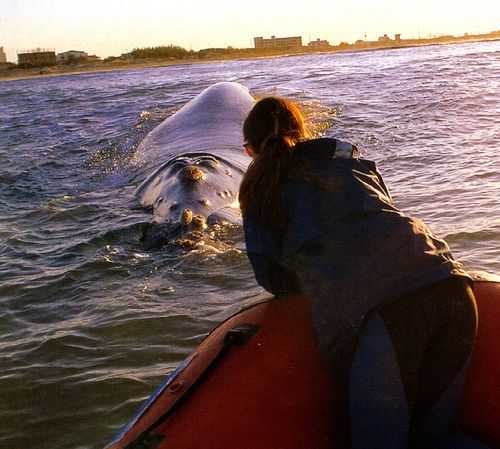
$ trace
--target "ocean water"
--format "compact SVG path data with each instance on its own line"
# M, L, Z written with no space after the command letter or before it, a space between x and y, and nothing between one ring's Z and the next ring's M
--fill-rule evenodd
M158 385L213 327L262 290L255 283L245 254L241 227L230 227L213 242L190 252L166 249L146 250L139 241L143 224L149 222L149 213L133 207L132 193L139 180L137 167L130 163L139 142L154 127L211 84L220 81L237 81L248 87L253 95L282 95L300 103L316 133L355 142L367 158L376 160L399 208L424 220L436 234L447 239L455 256L470 270L500 274L500 96L500 41L353 53L310 55L118 71L0 82L0 446L4 449L32 448L49 449L85 449L102 447Z

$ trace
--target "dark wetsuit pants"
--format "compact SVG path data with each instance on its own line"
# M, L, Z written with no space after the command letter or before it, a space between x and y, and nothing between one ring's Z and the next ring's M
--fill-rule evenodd
M482 449L488 447L476 441L458 434L454 426L455 411L462 392L467 367L473 347L477 324L477 311L472 291L464 278L456 277L429 286L417 292L386 304L365 322L349 374L349 421L352 449L448 449Z

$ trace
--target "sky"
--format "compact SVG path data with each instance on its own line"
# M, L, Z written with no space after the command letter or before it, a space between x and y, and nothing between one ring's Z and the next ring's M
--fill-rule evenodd
M343 41L352 43L359 39L376 40L385 33L392 37L397 33L404 39L446 34L456 35L484 33L500 29L500 1L495 0L283 0L42 0L2 0L0 4L0 47L4 47L8 62L17 62L17 53L38 48L54 49L56 53L72 50L81 50L100 57L117 56L137 48L171 45L178 45L187 49L198 50L211 47L253 47L253 38L257 36L270 37L302 36L303 45L318 38L328 40L333 46Z

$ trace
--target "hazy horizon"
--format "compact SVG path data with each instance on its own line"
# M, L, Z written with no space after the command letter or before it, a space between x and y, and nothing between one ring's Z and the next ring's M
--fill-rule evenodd
M4 48L8 61L17 63L17 53L38 48L52 48L58 53L70 50L81 50L101 57L116 56L136 48L175 45L194 50L213 47L253 48L253 38L257 36L269 37L302 36L304 44L318 38L328 40L333 46L343 41L351 43L359 39L377 40L379 36L401 34L403 39L444 35L483 34L499 29L500 6L496 0L482 0L461 5L452 0L423 0L417 4L403 4L397 0L381 0L376 3L365 0L341 0L335 4L330 1L314 1L309 3L278 0L272 3L259 0L244 2L221 0L209 3L199 0L172 5L156 0L150 0L144 4L127 0L72 2L57 0L3 0L0 12L0 47Z

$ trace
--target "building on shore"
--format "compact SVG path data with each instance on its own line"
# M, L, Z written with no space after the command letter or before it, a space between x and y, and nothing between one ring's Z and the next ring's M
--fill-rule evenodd
M390 38L387 34L383 34L385 35L378 38L378 42L383 44L386 43L396 42L400 43L401 41L401 34L395 34L394 39L394 40Z
M0 47L0 64L4 64L7 63L6 55L4 51L3 47Z
M290 37L277 38L272 35L270 39L265 39L262 37L254 37L254 43L255 49L302 49L302 36Z
M88 54L86 52L82 51L71 50L66 52L58 53L56 57L57 61L57 62L62 63L62 64L74 62L87 59L88 58Z
M18 60L18 65L26 68L31 67L42 67L56 65L57 61L56 54L54 50L50 50L37 48L37 49L19 53L17 54Z
M329 42L326 40L320 40L319 38L314 41L309 42L308 45L308 49L321 51L322 50L327 50L331 47L330 46Z
M101 58L99 56L95 55L88 55L86 59L87 62L100 62L101 60Z

